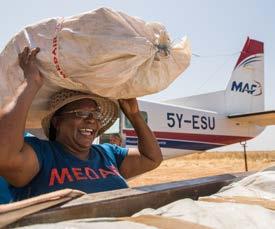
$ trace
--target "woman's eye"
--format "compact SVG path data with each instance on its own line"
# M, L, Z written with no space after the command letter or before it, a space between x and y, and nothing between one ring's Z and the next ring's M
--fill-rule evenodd
M80 117L88 117L89 115L89 113L87 112L77 112L77 115Z

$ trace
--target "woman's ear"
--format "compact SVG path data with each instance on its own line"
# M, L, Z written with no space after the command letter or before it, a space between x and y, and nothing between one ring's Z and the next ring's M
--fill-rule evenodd
M55 116L54 116L51 121L51 123L55 129L57 129L58 123L58 118Z

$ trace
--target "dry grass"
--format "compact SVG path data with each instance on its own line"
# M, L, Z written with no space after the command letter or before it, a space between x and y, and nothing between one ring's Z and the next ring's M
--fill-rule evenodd
M228 173L244 172L245 170L244 157L243 152L208 152L204 153L197 153L163 161L163 163L156 169L152 171L142 175L129 181L129 185L132 187L153 184L182 180L221 174ZM275 151L264 151L262 152L258 151L252 152L247 152L247 157L248 171L258 171L271 166L275 166Z
M184 159L187 160L204 160L221 159L225 160L230 159L241 159L241 161L244 157L244 156L243 152L232 152L228 151L230 152L217 152L197 153L184 156ZM260 160L260 161L264 160L271 161L275 161L275 151L248 151L247 154L247 159L252 160Z

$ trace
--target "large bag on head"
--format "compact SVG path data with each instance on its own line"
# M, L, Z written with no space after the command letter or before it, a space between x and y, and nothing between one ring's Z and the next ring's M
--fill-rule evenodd
M41 51L37 55L39 69L45 77L45 84L39 92L32 104L27 121L27 127L32 128L40 127L40 119L47 110L48 99L53 93L62 88L78 90L85 92L92 92L98 95L115 99L138 97L154 93L166 88L188 67L191 54L189 45L186 39L177 44L172 44L164 26L158 23L147 23L137 18L105 8L101 8L97 10L66 18L58 18L48 19L26 27L13 37L2 52L0 58L0 102L1 108L8 103L24 80L23 73L18 64L18 55L25 46L33 47L40 47Z

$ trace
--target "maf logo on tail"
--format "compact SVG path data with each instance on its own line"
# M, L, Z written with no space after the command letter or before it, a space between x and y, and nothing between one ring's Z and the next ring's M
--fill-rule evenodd
M258 96L262 94L262 86L260 82L254 80L253 83L249 83L241 82L234 81L232 82L231 91L241 92L242 93L246 93L250 94L254 96Z

